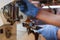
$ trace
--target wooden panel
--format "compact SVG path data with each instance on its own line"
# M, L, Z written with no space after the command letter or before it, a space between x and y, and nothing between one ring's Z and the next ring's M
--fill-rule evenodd
M35 38L33 34L31 33L29 36L27 33L26 31L26 33L19 38L19 37L18 38L17 40L35 40ZM41 35L39 35L39 40L47 40ZM19 36L21 34L17 35Z
M1 26L0 29L3 29L3 33L0 33L0 40L16 40L16 26L14 26L16 25L12 26L8 24Z

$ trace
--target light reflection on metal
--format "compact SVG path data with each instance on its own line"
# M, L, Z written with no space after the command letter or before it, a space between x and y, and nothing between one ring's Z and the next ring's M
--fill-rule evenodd
M0 9L6 5L14 1L15 0L0 0Z
M49 8L49 7L53 9L54 8L60 8L60 5L56 5L54 6L45 6L41 7L46 9Z

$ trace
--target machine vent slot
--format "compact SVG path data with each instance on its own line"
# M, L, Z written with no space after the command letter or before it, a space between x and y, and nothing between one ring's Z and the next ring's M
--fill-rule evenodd
M4 33L3 32L3 29L0 29L0 34Z

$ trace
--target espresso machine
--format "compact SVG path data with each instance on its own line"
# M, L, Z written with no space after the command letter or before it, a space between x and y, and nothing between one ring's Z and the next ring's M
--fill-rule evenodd
M20 4L21 1L17 0L17 1L12 2L8 4L2 8L3 11L2 12L4 16L7 21L8 22L10 23L5 24L0 27L0 35L1 35L0 39L2 40L6 39L4 40L18 40L16 39L17 33L16 34L17 31L16 26L18 22L23 24L23 28L24 27L27 29L28 35L32 33L34 36L35 40L40 40L39 37L40 33L39 35L35 30L41 29L43 27L36 26L34 22L35 21L33 21L29 18L34 18L30 16L27 17L24 13L21 12L19 6L17 4L21 5ZM26 9L25 8L25 10L26 10ZM33 25L30 25L31 24Z

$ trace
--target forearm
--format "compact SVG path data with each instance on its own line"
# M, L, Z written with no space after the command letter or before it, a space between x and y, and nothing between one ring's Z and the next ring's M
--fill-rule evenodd
M40 11L37 16L36 18L45 22L49 24L54 24L52 25L60 26L60 18L59 20L60 16L58 15L56 15L43 10L44 11Z
M36 17L36 14L37 16L37 18L47 23L52 24L58 26L60 26L60 18L59 20L60 16L55 15L50 13L50 15L48 11L47 13L48 10L44 11L44 10L41 11L40 9L40 13L39 11L38 16L37 13L39 9L39 8L36 7L27 0L23 0L27 5L28 11L26 11L23 9L25 12L24 12L27 16L31 16ZM25 7L25 6L24 5L24 7ZM21 7L20 8L21 10Z

